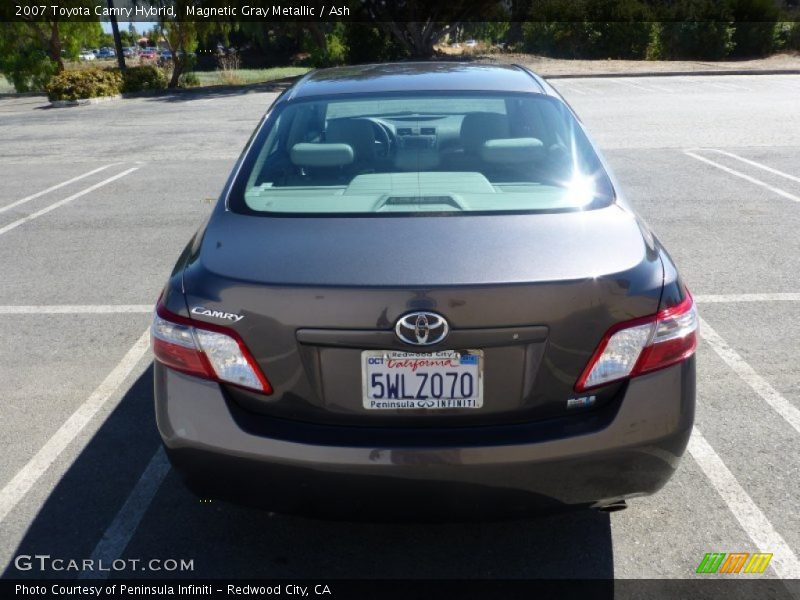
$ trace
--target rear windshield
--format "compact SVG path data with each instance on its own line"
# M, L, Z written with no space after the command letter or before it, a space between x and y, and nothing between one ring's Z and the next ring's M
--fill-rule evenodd
M286 215L349 215L498 213L581 210L606 206L614 199L611 184L596 154L569 110L562 102L539 94L460 93L446 94L417 94L332 97L286 103L273 112L255 139L232 190L230 208L249 214L276 213Z

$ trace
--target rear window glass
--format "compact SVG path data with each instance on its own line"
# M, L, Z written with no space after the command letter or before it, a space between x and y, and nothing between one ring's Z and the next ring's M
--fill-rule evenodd
M310 215L416 213L526 212L592 209L612 202L612 186L597 156L567 107L553 98L535 94L460 93L443 95L423 94L349 96L290 102L276 109L255 138L232 190L231 209L241 212Z

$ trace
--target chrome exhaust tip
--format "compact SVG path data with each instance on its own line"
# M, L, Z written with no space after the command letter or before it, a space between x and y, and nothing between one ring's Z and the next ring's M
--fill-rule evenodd
M627 504L625 500L620 500L610 503L597 506L594 507L596 511L607 513L611 513L621 511L627 509Z

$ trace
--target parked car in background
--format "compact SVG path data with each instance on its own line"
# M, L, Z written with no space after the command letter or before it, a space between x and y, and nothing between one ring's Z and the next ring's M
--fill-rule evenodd
M209 219L183 251L158 301L152 327L157 425L172 463L201 497L229 497L283 511L330 515L484 517L577 507L619 510L627 499L654 493L673 475L691 435L695 408L695 354L698 320L693 300L664 246L624 199L620 187L571 108L546 81L520 66L428 62L355 66L311 72L274 101L245 150Z
M84 61L92 61L96 60L96 56L90 51L86 50L80 52L79 56L79 60Z
M101 48L98 53L97 58L101 59L116 58L116 53L113 49L107 48Z
M139 54L140 59L145 60L154 60L157 58L157 54L156 49L152 48L144 48Z
M477 41L474 39L470 39L465 42L465 46L471 48L473 48L477 46Z
M123 56L126 58L130 58L134 57L138 55L138 50L134 47L125 47L127 48L123 48Z
M158 60L159 64L165 64L171 61L173 57L171 50L161 50L158 56Z

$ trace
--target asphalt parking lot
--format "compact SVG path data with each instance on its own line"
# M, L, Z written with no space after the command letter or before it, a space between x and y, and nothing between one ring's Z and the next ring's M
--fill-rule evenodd
M241 148L275 94L266 92L188 94L142 98L69 109L50 109L38 98L0 99L0 448L0 565L6 578L76 575L52 570L21 570L14 557L38 554L69 558L193 560L194 571L168 572L174 577L481 577L690 578L707 552L766 552L774 555L765 574L728 577L800 578L800 369L796 360L800 343L800 76L671 77L552 80L586 123L607 157L628 198L666 244L700 305L702 339L698 352L698 408L695 433L678 473L658 495L632 501L628 510L609 515L590 512L499 523L409 525L326 522L270 514L217 502L204 503L188 493L165 462L153 420L150 359L146 334L150 310L180 250L206 216ZM166 573L130 568L111 576L152 577Z

